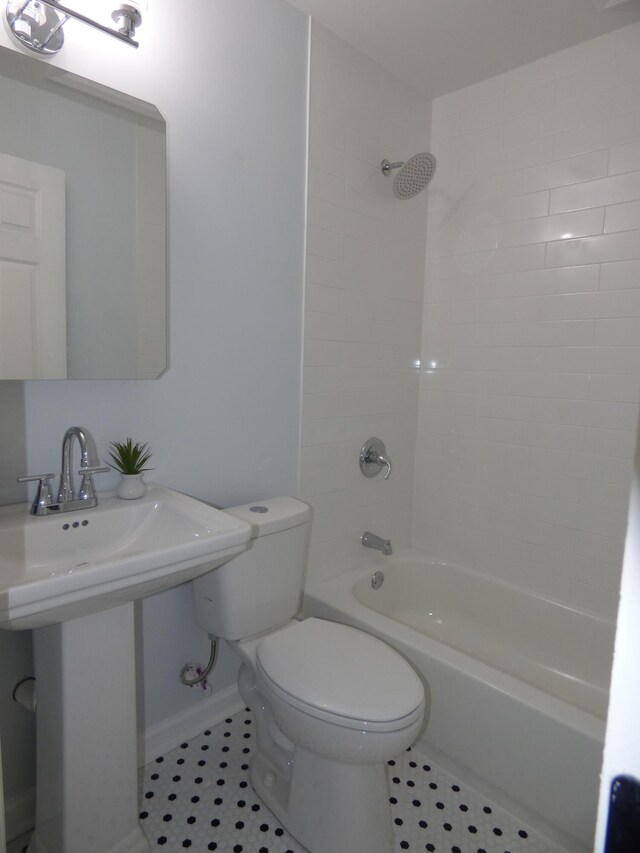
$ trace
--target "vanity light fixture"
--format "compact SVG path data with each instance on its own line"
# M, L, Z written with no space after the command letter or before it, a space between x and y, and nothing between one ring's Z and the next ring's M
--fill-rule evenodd
M51 55L55 54L62 48L64 41L63 25L71 18L78 20L137 49L138 43L134 38L136 28L142 24L141 3L137 0L113 0L117 7L111 12L111 17L115 24L114 28L102 24L54 0L8 0L6 8L6 21L11 35L22 45L40 54Z

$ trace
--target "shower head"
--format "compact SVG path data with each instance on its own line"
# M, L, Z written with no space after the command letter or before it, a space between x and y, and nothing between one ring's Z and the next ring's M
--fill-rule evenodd
M392 169L399 169L393 181L393 191L395 196L400 199L410 199L420 193L428 184L435 173L436 163L435 157L429 153L423 152L410 157L407 161L392 163L385 159L381 164L383 174L388 175Z

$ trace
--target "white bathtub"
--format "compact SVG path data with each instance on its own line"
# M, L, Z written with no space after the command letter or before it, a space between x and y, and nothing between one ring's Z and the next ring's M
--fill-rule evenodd
M305 590L304 613L359 626L396 647L420 672L431 695L431 714L423 739L424 748L447 767L486 790L503 793L506 804L523 819L537 819L540 827L575 853L591 849L594 831L614 630L614 625L597 617L558 604L482 575L411 551L394 558L380 558L378 566L352 572ZM381 568L386 578L380 590L371 589L373 570Z

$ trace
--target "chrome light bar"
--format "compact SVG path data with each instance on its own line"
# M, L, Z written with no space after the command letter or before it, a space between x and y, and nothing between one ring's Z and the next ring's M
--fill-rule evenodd
M54 0L9 0L6 7L6 21L11 34L22 45L40 54L53 55L61 49L64 43L63 26L69 18L78 20L135 48L139 45L134 39L136 27L140 26L142 19L136 3L121 2L111 15L118 28L110 28Z

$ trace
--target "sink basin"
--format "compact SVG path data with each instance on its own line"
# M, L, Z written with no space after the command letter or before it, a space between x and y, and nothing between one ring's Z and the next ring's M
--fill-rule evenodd
M98 508L41 517L30 516L25 504L0 508L0 629L38 628L97 612L159 591L191 579L212 569L244 550L250 538L249 525L201 502L155 483L149 486L144 498L129 501L118 499L111 493L101 494Z

